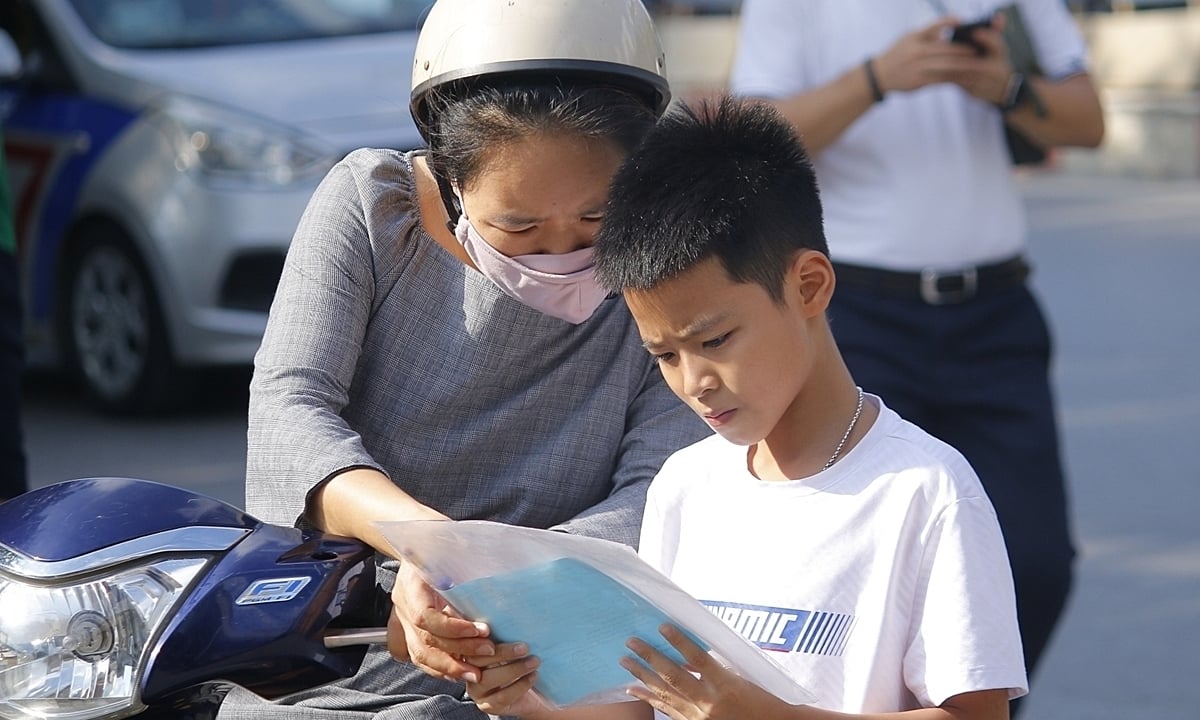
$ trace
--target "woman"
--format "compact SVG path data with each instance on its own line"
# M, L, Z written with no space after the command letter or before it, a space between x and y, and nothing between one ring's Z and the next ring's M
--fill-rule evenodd
M620 297L607 297L592 278L590 246L605 209L609 178L668 103L660 46L649 17L638 0L573 0L557 2L438 0L424 23L414 67L412 111L429 145L427 153L358 150L333 169L311 200L293 242L256 364L250 402L247 509L270 523L300 522L366 541L385 556L392 552L371 521L438 518L485 519L636 542L646 485L668 453L707 432L663 384ZM232 694L221 717L330 717L481 718L459 681L478 671L458 657L485 655L492 644L474 624L442 614L443 602L406 567L400 567L393 594L392 652L413 663L395 663L383 648L372 649L357 677L286 699L294 708L264 707L247 693ZM380 570L387 586L397 564L389 559Z

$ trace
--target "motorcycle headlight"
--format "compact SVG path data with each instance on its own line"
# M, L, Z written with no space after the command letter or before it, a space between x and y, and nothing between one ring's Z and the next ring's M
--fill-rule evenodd
M174 607L206 564L207 558L164 559L123 569L101 577L94 576L69 583L39 584L0 574L0 716L47 718L118 718L142 709L138 695L139 675L144 656Z

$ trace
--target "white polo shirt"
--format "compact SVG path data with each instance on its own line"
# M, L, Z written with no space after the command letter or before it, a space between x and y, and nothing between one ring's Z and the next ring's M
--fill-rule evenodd
M975 99L955 85L943 84L908 92L893 92L852 124L838 140L814 158L831 254L836 261L898 270L947 269L999 261L1021 253L1025 244L1025 215L1011 170L1000 113L991 104ZM989 0L743 0L741 36L731 78L731 90L740 95L781 98L826 84L867 58L881 54L902 35L936 21L940 5L963 21L981 19L1003 3ZM1064 77L1086 67L1085 40L1061 0L1018 0L1042 66L1049 77Z

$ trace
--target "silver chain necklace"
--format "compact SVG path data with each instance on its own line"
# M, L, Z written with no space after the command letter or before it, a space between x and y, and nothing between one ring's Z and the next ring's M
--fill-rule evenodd
M845 445L852 433L859 419L864 403L864 394L861 387L856 386L857 394L857 403L855 411L849 425L833 453L825 464L822 470L830 468L838 459Z

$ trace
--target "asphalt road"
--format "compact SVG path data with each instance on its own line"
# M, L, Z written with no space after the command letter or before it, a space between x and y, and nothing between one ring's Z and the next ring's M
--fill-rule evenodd
M1033 178L1025 185L1030 202L1035 283L1046 305L1057 340L1056 376L1080 556L1077 585L1067 614L1034 685L1023 720L1115 720L1122 718L1193 720L1200 717L1200 512L1200 446L1193 434L1200 421L1200 287L1195 276L1200 267L1200 182L1130 182L1103 178Z
M1035 285L1046 306L1057 340L1056 377L1080 558L1076 590L1022 715L1022 720L1196 720L1200 715L1200 476L1200 443L1192 436L1200 421L1200 376L1195 358L1200 342L1200 183L1036 175L1021 180L1029 200ZM245 378L241 374L212 380L204 405L184 416L152 420L117 420L95 415L53 377L31 378L26 405L27 443L35 486L79 476L121 475L147 478L190 487L240 505L245 461Z
M93 411L76 389L54 374L35 373L27 379L24 411L26 443L31 483L34 488L72 478L109 476L136 477L189 488L241 507L244 501L243 483L246 457L247 370L206 374L196 396L202 400L187 411L164 417L130 419L105 416Z

